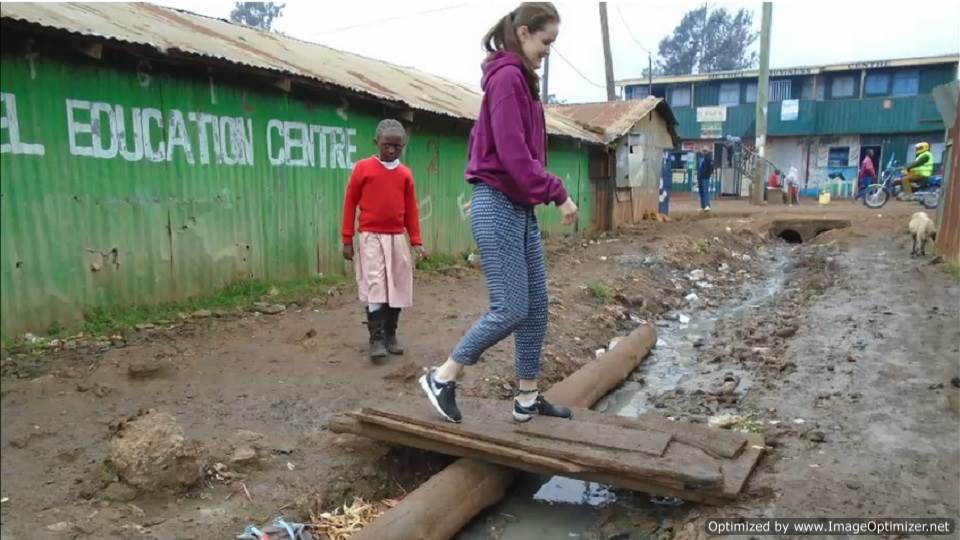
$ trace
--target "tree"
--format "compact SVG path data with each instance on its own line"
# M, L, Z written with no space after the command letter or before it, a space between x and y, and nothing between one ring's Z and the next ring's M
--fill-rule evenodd
M705 6L686 13L671 35L665 38L659 44L657 61L653 72L658 75L679 75L717 71L742 69L754 66L757 59L756 52L746 52L757 39L758 33L753 30L753 13L742 8L733 15L723 7L709 12ZM649 72L645 69L644 76Z
M547 104L565 104L567 100L561 99L559 99L556 94L549 94L548 98L547 99Z
M233 22L268 31L272 28L273 21L281 15L286 4L276 4L272 2L235 2L235 6L230 15L230 20Z

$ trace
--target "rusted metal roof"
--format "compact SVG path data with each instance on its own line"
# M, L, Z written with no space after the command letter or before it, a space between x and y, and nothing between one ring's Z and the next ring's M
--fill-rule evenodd
M640 100L632 100L577 104L550 105L548 109L553 112L562 114L572 119L603 137L606 144L611 143L628 133L635 124L655 111L662 116L675 143L679 140L675 127L677 123L672 111L663 99L651 97Z
M411 68L401 66L281 35L235 24L228 21L145 3L4 3L0 4L0 16L5 19L25 22L75 34L118 41L152 48L163 54L189 55L222 60L236 64L304 78L403 105L413 109L474 121L478 114L482 96L477 88ZM549 133L595 143L600 143L598 136L562 116L547 114L547 125Z

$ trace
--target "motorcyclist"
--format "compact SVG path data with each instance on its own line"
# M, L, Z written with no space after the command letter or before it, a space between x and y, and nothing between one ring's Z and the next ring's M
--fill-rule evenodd
M934 159L928 142L920 142L915 145L915 160L904 167L906 173L902 179L902 184L903 190L901 198L906 199L912 198L913 190L913 184L928 181L933 174L934 170Z

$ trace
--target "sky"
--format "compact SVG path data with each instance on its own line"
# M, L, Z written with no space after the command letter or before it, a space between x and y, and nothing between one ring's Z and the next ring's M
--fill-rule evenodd
M289 36L405 66L409 66L479 87L480 65L484 55L480 47L481 38L499 18L517 6L517 2L489 1L458 2L454 0L411 2L372 0L353 0L349 2L318 2L314 0L286 0L286 7L273 29ZM774 2L771 41L771 68L960 53L960 4L955 0L889 4L856 0L783 0ZM606 97L598 2L555 2L562 18L560 34L550 60L549 90L560 99L570 102L604 101ZM702 6L703 2L653 0L646 2L608 2L608 15L615 80L639 77L648 62L648 50L656 54L658 42L672 32L686 11ZM155 3L220 18L228 18L234 2L219 0L159 0ZM752 9L757 32L760 26L760 2L709 2L709 8ZM911 30L919 26L926 28L921 33Z

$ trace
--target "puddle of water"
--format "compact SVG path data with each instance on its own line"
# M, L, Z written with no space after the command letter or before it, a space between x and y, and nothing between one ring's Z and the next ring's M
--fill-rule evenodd
M549 477L524 474L501 503L474 521L455 537L459 540L485 540L490 537L487 518L500 514L506 522L499 539L505 540L578 539L597 521L599 508L615 503L654 514L683 504L681 500L655 498L642 494L627 494L621 500L609 486L559 476ZM785 281L784 270L788 261L786 248L770 249L769 275L763 282L749 290L746 296L729 301L715 310L692 312L689 323L670 322L658 328L658 345L626 382L595 405L594 409L610 413L634 417L651 409L650 399L660 393L676 389L697 366L697 339L709 339L717 322L722 319L740 319L753 309L769 301L782 290ZM751 382L749 375L736 370L727 370L740 379L738 391L749 389Z

